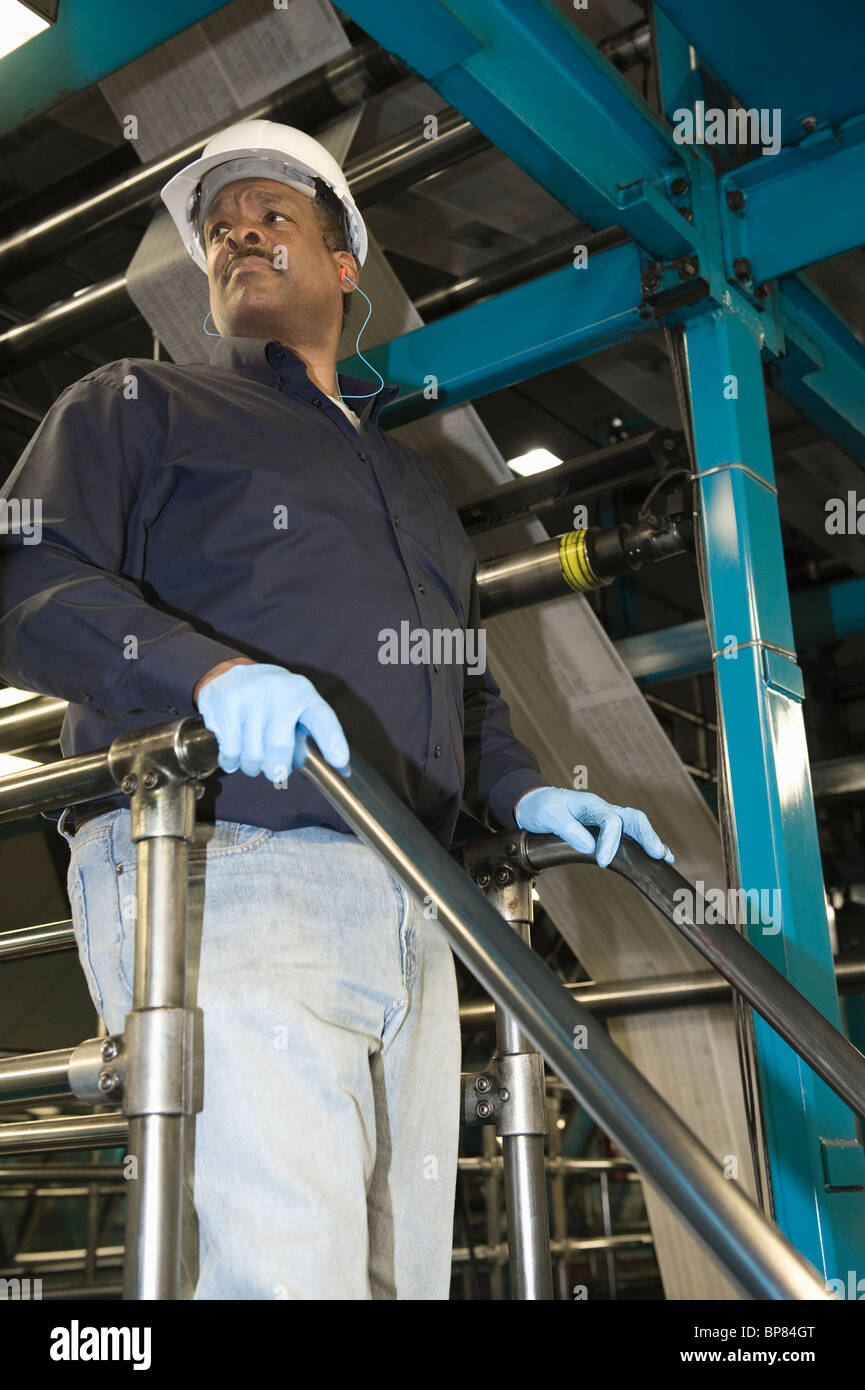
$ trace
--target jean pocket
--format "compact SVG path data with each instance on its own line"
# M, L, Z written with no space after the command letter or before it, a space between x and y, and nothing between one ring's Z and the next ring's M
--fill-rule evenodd
M189 847L189 860L200 859L214 860L247 852L267 842L275 832L255 825L225 821L218 821L214 824L197 823Z
M235 846L245 850L258 847L268 842L274 834L272 830L255 825L238 823Z

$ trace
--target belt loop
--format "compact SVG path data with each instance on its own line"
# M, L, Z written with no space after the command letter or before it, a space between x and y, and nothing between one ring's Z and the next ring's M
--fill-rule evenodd
M74 837L75 831L68 833L64 828L64 822L71 811L74 811L74 806L67 806L63 811L57 822L57 827L58 831L64 838L70 846Z

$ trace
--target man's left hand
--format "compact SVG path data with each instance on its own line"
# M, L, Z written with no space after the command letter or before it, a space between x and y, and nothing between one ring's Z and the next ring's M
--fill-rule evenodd
M596 861L600 867L607 867L617 852L623 831L636 840L650 857L675 863L671 850L661 841L644 812L612 804L593 794L562 788L538 787L523 795L516 804L514 814L518 827L533 833L554 833L581 853L590 853L596 849ZM586 825L601 827L597 841L584 829Z

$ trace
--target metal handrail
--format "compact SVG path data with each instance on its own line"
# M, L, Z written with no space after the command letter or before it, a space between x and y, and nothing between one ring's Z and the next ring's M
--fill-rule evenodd
M606 1018L699 1006L708 1003L728 1002L734 993L731 985L714 970L686 971L660 975L602 980L563 981L564 986L598 1017ZM0 932L0 962L56 952L78 950L72 919L66 919ZM865 989L865 953L845 952L834 956L834 972L839 995L864 993ZM495 1005L488 1000L478 999L462 1003L459 1010L461 1027L469 1030L487 1027L495 1024ZM3 1094L2 1071L0 1067L0 1100Z
M623 834L618 852L608 867L634 885L766 1021L846 1104L865 1120L865 1056L732 925L724 920L697 924L684 909L684 901L697 899L691 884L670 863L652 859L635 840ZM555 835L533 835L523 831L478 841L486 853L497 844L513 850L511 860L533 874L545 868L568 863L595 864L594 854L577 851ZM677 894L684 890L688 896L674 909ZM588 832L597 838L599 831L587 826Z
M572 997L541 958L508 925L458 863L360 756L353 754L350 770L340 774L325 761L310 738L302 733L296 744L294 766L322 793L364 842L377 852L418 902L432 905L455 953L513 1018L593 1118L672 1205L700 1243L714 1256L743 1294L757 1298L822 1300L830 1297L815 1269L722 1171L714 1157L612 1042L601 1023ZM0 821L124 790L132 796L133 832L150 889L158 884L169 898L165 876L184 861L171 846L186 845L188 817L178 814L142 827L159 802L174 813L190 783L216 770L219 745L198 715L117 738L108 749L0 778ZM178 1131L165 1124L170 1114L138 1105L129 1129L151 1119L151 1128L135 1132L152 1135L162 1161L179 1165ZM178 994L163 935L158 941L160 971L170 995ZM162 1192L154 1179L140 1221L154 1240L153 1195ZM147 792L129 771L130 757L151 768ZM181 898L175 889L169 912L171 931L179 930ZM136 989L129 1020L147 1011L148 999ZM177 1212L170 1211L167 1244L175 1252Z

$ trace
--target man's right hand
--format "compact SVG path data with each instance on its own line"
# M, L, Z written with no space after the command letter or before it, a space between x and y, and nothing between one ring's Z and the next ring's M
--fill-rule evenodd
M226 669L215 668L198 681L193 695L207 728L216 736L219 747L219 766L229 774L239 769L251 777L263 771L270 781L291 774L299 725L312 736L326 761L340 770L349 764L350 750L336 714L307 678L276 665L257 663L245 658L232 662Z

